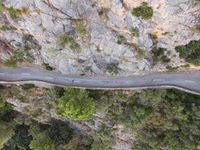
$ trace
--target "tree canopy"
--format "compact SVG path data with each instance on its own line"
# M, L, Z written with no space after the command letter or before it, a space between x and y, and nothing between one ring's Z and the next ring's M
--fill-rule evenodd
M180 53L179 54L180 58L185 59L185 61L194 65L199 66L200 64L200 50L199 52L200 46L200 40L198 41L191 41L186 45L178 46L176 47L176 51Z
M147 90L140 93L136 93L129 95L125 96L126 101L122 101L112 105L109 109L108 115L112 118L113 122L123 124L127 127L126 128L135 132L138 143L134 148L135 149L143 150L144 149L152 150L159 149L167 149L180 150L185 149L196 150L199 145L200 137L200 101L200 97L195 95L190 94L174 90Z
M59 99L58 108L58 114L59 114L64 117L66 117L74 121L80 121L89 120L92 116L94 112L94 103L93 98L89 96L89 92L85 90L79 89L69 88L65 88L64 95Z

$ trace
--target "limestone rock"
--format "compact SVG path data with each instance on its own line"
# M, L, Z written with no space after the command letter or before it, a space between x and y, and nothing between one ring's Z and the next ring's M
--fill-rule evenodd
M200 22L199 15L200 4L195 5L194 1L188 0L163 0L159 1L155 0L143 0L139 1L135 0L65 0L51 0L47 1L29 0L30 1L22 0L6 0L2 2L6 8L12 7L20 10L26 8L28 12L24 12L16 19L10 19L8 11L2 12L0 15L0 24L5 25L9 24L11 26L17 29L16 31L1 31L0 38L8 41L9 44L15 48L19 47L18 45L23 44L21 35L26 34L32 35L38 42L41 47L39 51L42 60L37 59L37 65L44 61L63 73L68 74L79 74L85 71L85 68L91 68L91 71L96 74L104 74L105 64L109 64L114 60L118 62L119 71L119 75L129 75L144 70L150 70L150 63L148 59L141 59L137 57L137 48L141 48L149 52L155 46L165 48L173 54L176 54L174 48L179 45L184 45L188 43L192 40L196 40L200 39L199 33L195 33L194 26ZM147 21L132 15L132 9L142 4L142 2L146 2L153 8L154 12L153 17ZM68 46L59 50L57 41L58 37L64 34L70 35L80 47L80 52L76 53ZM86 30L84 33L85 35L81 37L79 31L75 29L80 27L82 24ZM178 57L177 57L171 61L174 65L178 65L180 61ZM133 28L138 30L138 36L133 36L131 31ZM94 61L96 57L104 58L98 61ZM161 63L161 68L164 67Z

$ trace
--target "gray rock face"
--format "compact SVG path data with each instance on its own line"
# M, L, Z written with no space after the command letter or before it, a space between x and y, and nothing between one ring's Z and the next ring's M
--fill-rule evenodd
M11 0L8 0L4 1L4 4L8 7L12 7L18 9L22 8L23 7L31 7L32 4L33 6L33 0L28 0L30 1L24 0L14 0L16 1Z
M1 41L0 39L0 60L1 62L10 58L12 50L5 41Z
M147 50L151 50L151 48L153 45L153 44L152 40L148 34L143 34L145 35L141 35L138 39L138 46L146 49Z
M74 19L82 19L83 17L87 17L91 11L91 3L87 0L81 0L83 1L75 0L49 0L49 5L53 8L54 8L66 16L67 16Z
M155 10L152 19L146 20L133 16L131 12L133 8L139 6L144 1L128 0L100 0L50 0L46 1L32 0L26 1L28 0L5 0L4 3L5 7L11 7L18 9L27 8L28 12L25 12L16 19L11 19L7 11L0 14L0 24L8 23L17 29L16 31L1 31L0 39L7 40L15 49L18 45L23 44L22 35L27 34L33 35L41 47L39 51L41 59L38 59L37 64L41 63L41 60L49 64L65 74L81 74L90 68L90 73L99 74L105 74L105 65L116 61L119 71L119 75L129 75L142 70L149 70L150 63L148 57L140 58L137 57L138 53L137 48L145 49L148 54L156 44L159 47L165 48L173 54L176 54L174 48L178 45L183 45L192 40L196 40L200 39L199 34L194 31L194 26L200 22L199 17L199 11L200 5L196 5L190 0L164 0L160 1L154 0L144 0ZM80 52L78 53L67 45L61 49L58 46L57 38L63 34L67 34L73 37L74 41L80 45ZM177 56L172 62L175 66L181 63ZM81 34L81 30L75 30L81 26L85 27L86 33ZM133 36L131 31L133 28L138 30L138 36ZM152 38L151 34L156 37L156 41ZM161 68L166 66L161 66Z
M141 33L142 32L141 28L142 30L141 25L142 27L142 22L139 18L132 15L131 12L129 12L126 17L127 25L130 30L132 27L139 29L140 29Z

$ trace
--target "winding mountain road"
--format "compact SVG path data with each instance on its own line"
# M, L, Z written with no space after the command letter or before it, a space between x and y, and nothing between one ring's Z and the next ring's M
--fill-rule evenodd
M53 84L59 86L67 86L84 88L91 89L135 89L158 88L174 88L186 91L191 93L200 95L200 71L177 72L173 72L148 74L139 76L119 77L104 77L92 76L88 77L82 76L66 76L59 73L46 71L40 69L30 68L18 68L14 69L8 68L0 68L0 83L6 83L27 82L25 81L32 82L43 82Z

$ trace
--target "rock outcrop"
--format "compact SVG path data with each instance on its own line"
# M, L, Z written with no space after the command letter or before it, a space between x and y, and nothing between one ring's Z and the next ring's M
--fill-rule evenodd
M0 38L9 42L15 47L23 43L22 39L23 35L28 34L33 36L40 46L40 49L37 49L37 58L35 63L39 64L43 61L53 67L65 74L80 74L84 73L105 74L107 65L115 63L119 70L119 74L124 75L132 74L142 70L149 70L151 62L149 58L153 47L160 47L165 48L170 52L171 64L175 65L179 65L180 61L174 49L176 46L186 44L190 41L200 39L199 33L195 32L194 26L200 22L199 15L200 4L196 4L194 0L159 0L144 0L140 1L134 0L77 0L17 0L4 0L3 5L7 8L12 8L24 11L15 20L10 16L8 11L2 11L0 19L1 25L8 25L13 27L13 30L1 31ZM152 19L144 20L132 15L132 9L143 4L141 3L146 2L153 8L154 12ZM61 49L58 45L58 36L66 34L73 38L80 46L80 52L75 52L68 45ZM145 51L146 55L138 57L139 49ZM133 29L138 32L138 36L132 36ZM82 28L86 31L80 34ZM80 27L80 31L75 30ZM120 38L124 40L119 42ZM161 64L159 67L163 67Z

